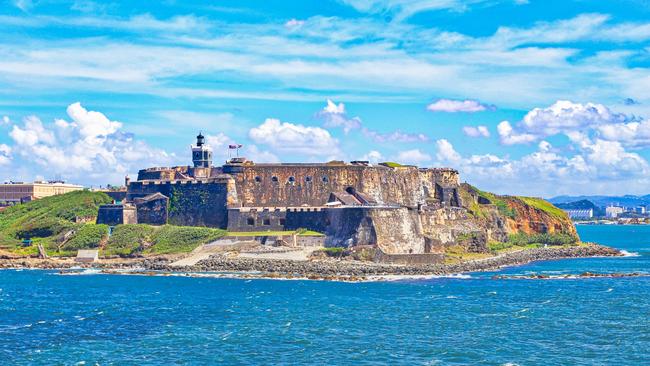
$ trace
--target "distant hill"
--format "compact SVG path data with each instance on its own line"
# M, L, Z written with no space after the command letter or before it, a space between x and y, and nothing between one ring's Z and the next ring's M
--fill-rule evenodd
M566 203L555 203L556 207L563 209L581 210L585 210L592 209L595 216L601 216L605 214L605 210L601 207L599 207L589 200L584 199L580 200Z
M642 206L646 206L650 205L650 195L638 196L634 195L614 196L607 196L596 195L592 196L559 196L549 199L550 202L556 205L585 201L589 201L598 207L606 207L612 205L617 205L627 207Z

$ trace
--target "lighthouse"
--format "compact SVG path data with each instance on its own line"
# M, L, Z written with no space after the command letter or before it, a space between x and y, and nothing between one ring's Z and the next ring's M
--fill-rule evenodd
M205 137L200 132L197 138L196 146L192 146L192 160L195 167L202 167L206 168L212 166L212 150L209 146L205 144Z

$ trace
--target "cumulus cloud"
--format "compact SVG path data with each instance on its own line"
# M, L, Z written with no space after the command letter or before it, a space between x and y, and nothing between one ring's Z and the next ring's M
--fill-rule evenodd
M365 137L369 138L378 143L393 142L405 143L416 142L426 142L430 140L425 134L419 133L408 133L397 130L383 133L363 126L361 119L358 117L349 118L346 112L345 105L342 103L337 104L328 98L327 104L322 110L317 113L317 117L324 121L324 126L330 128L342 128L346 135L353 130L360 130Z
M324 121L324 126L329 128L336 127L342 127L345 134L349 133L352 129L358 129L362 127L361 119L358 117L349 118L346 113L344 104L342 103L337 104L328 98L327 105L316 115Z
M332 156L340 153L339 149L338 142L328 131L322 128L307 126L285 122L272 118L267 118L262 124L257 127L252 128L249 132L249 136L255 143L268 145L273 151L293 153L308 155L325 156Z
M135 139L133 135L122 131L122 123L109 120L103 113L85 110L80 103L73 103L66 109L71 121L60 119L47 126L35 115L24 118L22 126L14 125L9 134L15 145L13 150L23 161L40 166L40 172L52 175L60 174L75 181L94 182L101 184L121 182L123 175L134 172L140 168L161 163L165 165L170 162L172 157L164 151L151 147L143 141Z
M407 150L399 152L396 157L397 162L407 164L421 165L422 164L431 161L432 159L430 155L424 152L419 149L410 149L412 150Z
M566 134L594 129L613 124L619 124L631 121L633 118L612 111L604 105L595 103L587 103L583 104L560 100L546 108L535 108L527 113L521 121L513 127L509 121L504 121L499 124L497 129L502 143L510 145L511 144L529 143L550 136L558 134Z
M436 157L438 165L450 165L460 170L464 179L483 188L503 193L517 192L521 194L540 195L575 193L575 186L588 185L592 192L615 194L630 193L625 190L637 190L641 187L647 185L650 167L647 161L637 154L626 150L620 142L608 141L598 138L590 138L585 135L573 135L575 153L571 156L562 155L547 141L541 141L536 151L515 159L490 154L463 156L455 150L452 144L446 140L438 140Z
M480 125L475 127L473 126L464 126L463 128L463 132L466 136L473 137L489 137L490 133L487 127L488 126Z
M3 116L2 121L1 120L0 125L9 125L11 122L10 118L7 116Z
M373 164L377 164L383 160L383 156L379 151L375 150L371 150L366 154L359 158L358 160L367 161Z
M493 106L483 104L478 101L474 100L460 100L440 99L432 103L427 106L427 110L434 112L445 112L452 113L461 112L472 113L495 109L495 107Z

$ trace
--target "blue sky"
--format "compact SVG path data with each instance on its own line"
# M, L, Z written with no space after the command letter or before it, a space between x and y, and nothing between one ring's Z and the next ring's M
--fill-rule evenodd
M460 170L462 179L494 192L546 196L561 194L648 194L650 149L650 94L650 6L646 1L526 0L449 0L221 1L216 5L188 1L120 2L9 0L0 4L0 180L30 180L60 176L70 181L90 185L116 184L145 166L189 164L189 147L198 131L203 131L214 149L217 164L228 158L227 144L243 143L243 154L255 161L315 161L368 159L374 162L395 161L423 166L451 166Z

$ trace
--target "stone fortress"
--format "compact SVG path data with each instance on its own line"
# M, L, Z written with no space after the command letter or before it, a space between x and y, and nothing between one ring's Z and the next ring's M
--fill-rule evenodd
M472 238L479 243L469 245L485 246L486 240L505 240L508 230L506 220L500 217L495 211L490 220L477 221L463 205L458 171L447 168L421 168L390 163L371 164L366 161L311 163L258 164L241 157L233 158L221 166L212 166L212 151L200 133L192 150L193 166L159 167L140 170L136 181L127 181L127 194L123 203L101 206L97 222L112 225L124 223L165 224L222 228L232 232L252 232L306 229L326 234L325 245L346 247L372 246L387 255L441 253L460 238ZM476 195L466 195L474 204L483 203ZM541 231L550 229L542 226Z

